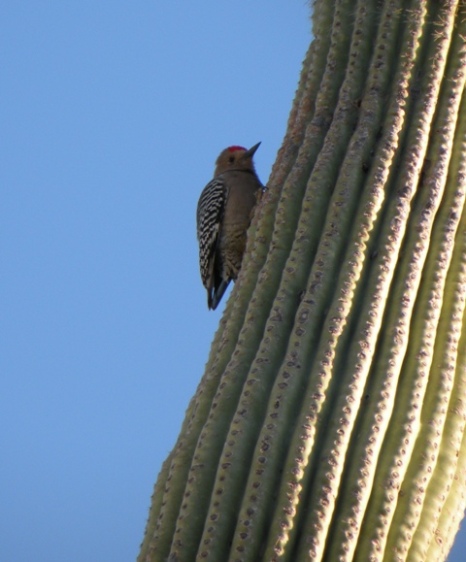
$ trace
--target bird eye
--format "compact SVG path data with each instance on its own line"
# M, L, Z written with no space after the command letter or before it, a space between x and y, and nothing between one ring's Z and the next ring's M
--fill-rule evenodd
M235 157L234 156L230 156L229 158L229 162L232 163L235 161Z

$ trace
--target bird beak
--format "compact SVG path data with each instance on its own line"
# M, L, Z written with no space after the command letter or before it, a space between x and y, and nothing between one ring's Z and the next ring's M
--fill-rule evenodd
M262 142L258 142L258 143L245 152L243 156L244 157L248 158L253 156L259 147L261 143Z

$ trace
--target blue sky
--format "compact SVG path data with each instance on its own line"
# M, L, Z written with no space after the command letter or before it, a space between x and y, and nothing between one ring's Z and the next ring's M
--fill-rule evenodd
M211 176L217 152L229 144L262 144L256 156L258 173L265 183L283 136L302 61L310 39L308 3L262 0L239 5L221 0L192 3L160 0L132 2L113 1L23 2L3 3L0 24L0 55L2 74L0 93L2 216L1 226L1 312L0 481L0 560L11 562L59 562L128 561L136 557L146 521L152 487L161 464L175 442L188 403L200 379L223 307L208 313L198 270L195 213L198 195Z

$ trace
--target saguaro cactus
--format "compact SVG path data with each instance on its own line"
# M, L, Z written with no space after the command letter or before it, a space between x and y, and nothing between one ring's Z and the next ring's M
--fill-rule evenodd
M466 504L466 335L465 308L466 286L466 93L466 5L464 1L420 0L317 0L314 6L314 40L306 57L285 138L268 184L269 189L253 220L242 270L213 343L205 374L190 404L178 441L164 464L156 485L139 561L328 561L442 561L447 557Z

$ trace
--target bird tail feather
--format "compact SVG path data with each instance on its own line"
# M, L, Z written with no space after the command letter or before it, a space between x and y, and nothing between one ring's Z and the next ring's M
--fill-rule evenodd
M213 292L208 294L208 308L214 310L216 309L226 290L231 280L222 280L218 286L213 290Z

